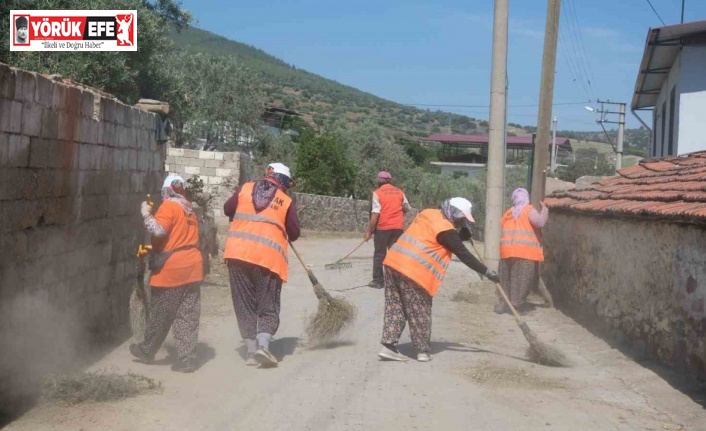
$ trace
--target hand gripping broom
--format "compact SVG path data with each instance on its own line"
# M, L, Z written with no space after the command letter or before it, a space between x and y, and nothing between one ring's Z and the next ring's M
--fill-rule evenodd
M540 341L537 337L531 330L527 324L519 315L509 300L499 283L494 283L497 290L513 314L518 325L529 344L527 351L530 360L539 364L556 367L565 367L570 366L570 362L561 351ZM483 259L473 243L471 242L474 251L480 261L484 263Z
M326 343L335 339L345 329L354 323L357 313L356 307L352 303L342 296L332 297L323 287L318 281L312 271L304 262L294 246L290 241L290 247L305 270L312 284L314 292L319 301L317 311L307 319L306 331L311 345L316 345Z

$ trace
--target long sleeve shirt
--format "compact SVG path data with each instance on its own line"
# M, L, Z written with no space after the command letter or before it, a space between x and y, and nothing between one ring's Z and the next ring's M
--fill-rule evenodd
M452 229L452 230L443 231L437 235L437 241L459 258L460 261L470 268L479 273L484 275L487 271L487 267L481 262L467 249L463 243L460 235L457 231Z
M293 200L287 212L285 222L285 228L289 241L295 241L300 237L301 231L295 204ZM238 187L230 198L224 203L224 214L232 221L237 209L238 203L238 199L241 188Z
M541 212L538 212L534 207L530 210L528 215L530 224L536 228L541 229L546 223L548 219L549 211L547 206L542 206Z

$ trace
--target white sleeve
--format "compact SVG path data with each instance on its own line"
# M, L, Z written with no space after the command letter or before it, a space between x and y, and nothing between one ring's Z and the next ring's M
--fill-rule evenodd
M372 200L372 208L371 213L378 213L378 215L381 211L381 205L379 201L379 199L376 193L374 192L373 191Z
M407 196L403 194L403 208L404 208L408 211L412 209L411 206L408 201L406 197Z

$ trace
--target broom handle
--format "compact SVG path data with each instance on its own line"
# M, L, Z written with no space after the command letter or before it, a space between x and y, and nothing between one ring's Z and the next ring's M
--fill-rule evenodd
M292 242L289 242L290 247L305 270L309 279L312 284L313 285L319 284L318 283L318 281L310 268L307 267L300 255L297 251L295 247Z
M524 322L519 315L513 306L503 290L500 284L494 282L496 288L512 312L519 326L525 323ZM485 263L483 259L475 246L475 244L471 241L472 248L477 256L481 262L485 265Z
M360 248L366 241L364 239L359 245L355 247L352 251L342 258L335 262L338 263L339 263L347 258Z

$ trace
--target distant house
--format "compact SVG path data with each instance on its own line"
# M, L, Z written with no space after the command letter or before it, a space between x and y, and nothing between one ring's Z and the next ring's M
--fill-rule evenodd
M642 110L653 110L652 138L649 153L650 157L656 157L685 154L706 149L706 124L704 120L706 113L706 20L682 24L649 29L647 39L631 105L633 111Z
M489 137L485 135L432 134L424 140L438 143L442 144L441 160L432 164L441 168L442 173L473 176L486 169ZM529 158L533 147L532 135L528 136L507 136L506 141L507 145L506 160L509 165L520 164ZM560 155L572 154L570 139L563 137L557 137L557 146Z
M650 354L667 364L688 369L701 378L706 378L706 250L706 152L699 152L683 156L643 160L638 165L620 170L617 176L607 178L580 189L556 192L545 199L550 211L549 221L543 230L545 260L542 271L544 279L559 306L568 311L589 327L603 333L625 347L640 355Z

